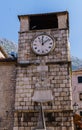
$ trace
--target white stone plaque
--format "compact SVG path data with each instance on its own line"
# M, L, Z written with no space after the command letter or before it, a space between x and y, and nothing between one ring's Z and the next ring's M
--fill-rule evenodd
M52 91L50 90L36 90L35 89L34 94L32 98L33 101L38 102L46 102L54 100L53 99Z

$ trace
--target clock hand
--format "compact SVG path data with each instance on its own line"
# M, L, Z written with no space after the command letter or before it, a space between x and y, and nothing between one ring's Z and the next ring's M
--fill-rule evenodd
M45 40L43 43L47 43L45 42L50 41L50 39Z
M42 34L42 45L44 45L43 38L44 36Z

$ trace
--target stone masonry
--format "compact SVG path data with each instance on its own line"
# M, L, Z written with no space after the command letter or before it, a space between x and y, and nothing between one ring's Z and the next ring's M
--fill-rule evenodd
M17 72L16 85L15 103L14 122L14 126L13 130L34 130L34 128L36 128L38 120L39 112L40 102L39 98L44 98L45 100L43 103L43 107L45 119L46 126L47 130L73 130L72 106L72 100L71 79L71 73L70 55L68 42L68 38L69 30L66 23L68 19L67 15L69 14L67 12L63 12L61 13L57 13L58 23L58 27L57 29L53 29L33 30L29 30L29 17L28 15L24 16L19 16L20 22L19 43ZM51 35L54 39L55 43L55 47L53 51L51 51L48 55L44 56L39 56L33 53L32 48L31 50L31 45L33 38L41 34L46 34ZM47 100L49 97L49 95L51 99L52 100L48 101ZM33 100L35 99L33 98L37 98L38 102Z
M0 59L0 130L11 130L13 129L13 125L14 115L13 116L14 110L15 94L15 89L16 83L15 85L16 81L16 68L15 64L17 63L11 61L7 62L4 60L3 59L3 63Z

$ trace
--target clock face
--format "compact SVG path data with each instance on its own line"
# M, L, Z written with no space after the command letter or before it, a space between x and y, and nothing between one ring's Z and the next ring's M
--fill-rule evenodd
M35 53L39 55L44 55L49 53L54 47L54 41L53 40L50 36L43 34L38 36L33 40L32 44L32 48Z

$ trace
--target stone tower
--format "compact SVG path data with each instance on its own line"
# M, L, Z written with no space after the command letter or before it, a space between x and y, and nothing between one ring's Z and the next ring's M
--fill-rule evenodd
M64 12L60 12L44 14L26 15L22 15L18 16L20 22L19 41L18 53L17 70L16 87L15 102L14 123L14 130L34 130L39 129L44 130L42 129L49 130L73 130L72 109L72 105L71 84L71 69L69 47L68 43L69 29L69 21L68 12L66 11Z

